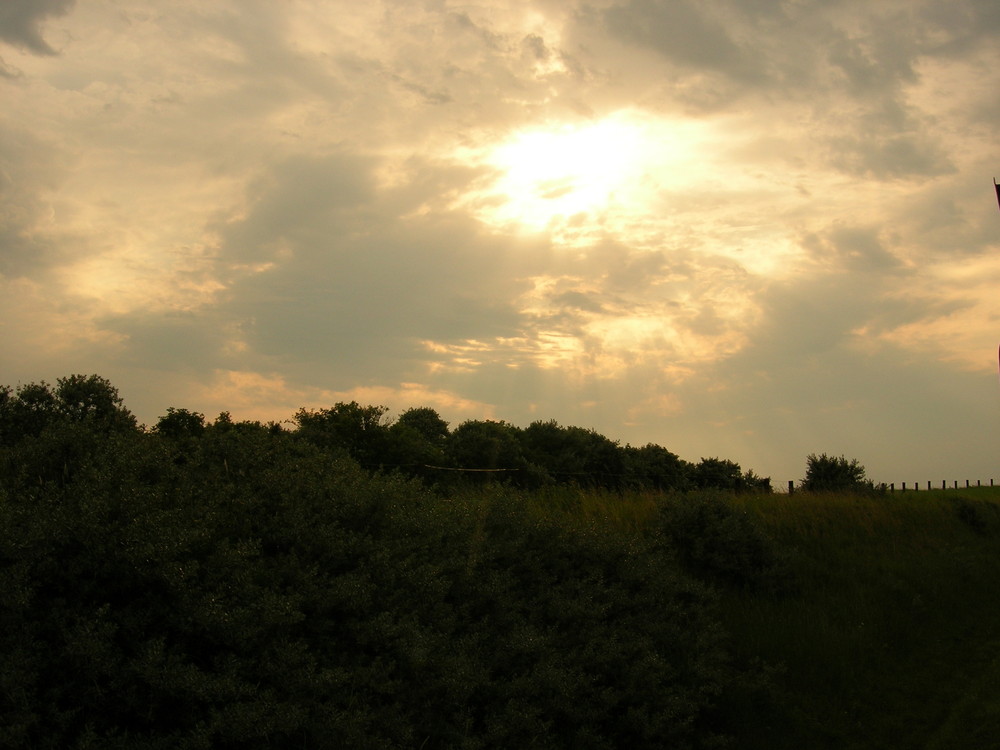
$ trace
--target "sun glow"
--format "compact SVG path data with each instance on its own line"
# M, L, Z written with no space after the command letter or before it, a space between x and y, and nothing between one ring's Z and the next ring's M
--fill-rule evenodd
M491 152L487 161L502 173L489 192L496 198L487 217L494 223L517 223L535 229L542 229L559 220L593 220L616 205L627 203L643 175L643 157L650 147L648 127L624 117L613 117L585 125L521 131L502 143Z
M517 131L486 151L463 156L493 168L493 176L488 184L464 199L487 224L505 227L518 226L534 231L556 231L564 241L581 240L596 231L616 231L627 227L630 234L650 215L656 213L656 204L663 190L680 190L705 169L703 163L715 134L702 123L664 119L628 109L591 122L537 126Z

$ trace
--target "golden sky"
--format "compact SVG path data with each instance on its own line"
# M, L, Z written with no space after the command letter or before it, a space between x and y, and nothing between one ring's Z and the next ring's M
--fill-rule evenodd
M995 0L566 0L535 2L248 0L5 0L0 13L0 383L15 384L91 372L111 379L140 420L152 425L170 406L268 421L348 399L391 407L432 406L449 422L492 417L524 426L539 418L592 428L624 444L661 444L689 461L719 455L783 484L804 474L807 453L856 456L880 482L999 478L1000 217L991 178L1000 175L1000 7Z

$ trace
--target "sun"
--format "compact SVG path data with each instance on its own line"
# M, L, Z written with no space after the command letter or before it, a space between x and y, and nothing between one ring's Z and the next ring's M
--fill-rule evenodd
M597 122L520 131L496 146L488 155L487 161L500 175L489 191L494 198L487 218L493 223L517 223L533 229L543 229L560 220L595 216L623 201L635 187L643 171L643 154L648 145L648 136L645 126L622 117L611 117Z

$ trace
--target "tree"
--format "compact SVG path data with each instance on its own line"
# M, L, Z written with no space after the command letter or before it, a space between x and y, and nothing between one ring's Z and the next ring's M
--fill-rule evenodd
M203 414L180 408L168 407L167 414L159 419L154 429L159 434L176 440L186 437L199 437L205 432L205 419Z
M744 489L742 470L739 464L732 461L716 458L702 458L701 462L694 467L693 478L695 485L700 489L713 488L737 491Z
M650 443L640 448L631 446L625 448L626 465L632 482L642 489L667 490L687 490L693 466L661 446Z
M617 443L591 429L572 426L562 427L554 420L534 422L520 434L527 459L546 473L554 481L612 488L619 486L625 473L624 452Z
M135 428L136 420L123 404L123 400L110 381L95 374L87 376L77 375L57 379L56 396L59 402L61 412L67 417L77 421L90 420L110 428Z
M445 447L448 436L448 423L443 420L434 409L425 407L407 409L389 428L387 438L388 443L385 458L387 464L395 467L409 475L429 479L435 476L438 471L427 467L438 467L446 462Z
M97 375L73 375L58 379L55 388L44 381L19 386L15 393L8 385L0 389L0 444L13 444L27 437L37 437L45 430L57 424L76 423L103 431L134 430L137 425L135 418L125 407L117 389L107 380Z
M519 429L503 421L483 420L469 420L459 425L449 436L447 447L447 455L456 466L465 469L503 469L510 470L526 468L527 464L524 458L518 438Z
M843 456L835 457L824 454L819 455L811 454L807 457L807 470L805 479L801 482L801 489L813 492L865 492L873 490L873 483L866 479L866 470L857 459L848 460Z
M295 420L298 425L298 436L324 449L341 449L361 464L370 468L376 468L384 462L388 429L385 418L388 408L384 406L361 406L355 401L348 403L340 402L328 409L313 410L301 409L295 414Z
M427 407L416 407L404 411L397 420L393 427L410 428L419 434L424 440L433 445L442 446L449 435L448 423L442 419L434 409Z

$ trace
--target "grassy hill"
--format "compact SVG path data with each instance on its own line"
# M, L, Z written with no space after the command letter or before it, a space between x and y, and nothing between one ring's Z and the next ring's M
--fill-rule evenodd
M1000 739L1000 489L982 488L861 497L830 495L743 496L728 500L735 511L746 514L771 540L790 573L790 586L780 593L720 587L722 616L738 654L774 665L774 701L767 710L737 709L738 748L922 748L937 750L999 747Z
M137 430L129 420L97 419L88 412L79 419L53 419L0 446L0 743L9 748L442 748L630 748L902 748L990 748L1000 732L1000 490L985 488L883 495L737 494L723 490L677 493L587 491L560 484L525 491L485 477L433 489L414 478L365 471L350 458L269 426L223 420L208 429L171 435Z
M666 533L673 556L717 594L718 611L738 663L756 666L761 682L734 688L721 699L724 721L735 747L766 750L810 748L873 750L889 747L934 750L1000 747L1000 519L1000 487L975 487L869 496L846 494L764 494L610 495L559 490L532 495L536 512L572 522L626 528L637 534ZM692 509L701 506L711 509L698 515Z

